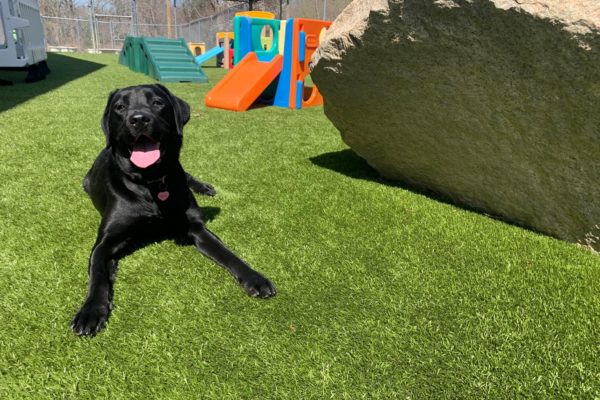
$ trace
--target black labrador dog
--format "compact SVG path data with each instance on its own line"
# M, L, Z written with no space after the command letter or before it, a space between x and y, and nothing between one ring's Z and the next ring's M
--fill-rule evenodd
M218 237L205 227L201 211L190 188L198 193L213 196L215 192L212 186L199 181L184 171L179 161L184 126L190 118L190 109L187 103L169 92L164 86L156 84L129 87L111 92L101 122L106 138L106 146L100 153L84 179L83 186L102 217L96 241L91 253L89 264L89 283L87 297L72 321L71 329L78 335L94 335L103 328L111 312L113 292L118 260L149 243L172 239L180 243L194 244L200 252L228 270L248 294L255 297L268 298L276 295L273 284L227 248Z

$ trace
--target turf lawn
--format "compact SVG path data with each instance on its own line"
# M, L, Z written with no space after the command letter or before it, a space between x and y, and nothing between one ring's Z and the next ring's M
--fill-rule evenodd
M24 85L22 73L1 73L0 78L16 80L15 86L0 88L0 398L221 399L311 399L600 398L600 257L582 248L528 231L385 182L346 147L320 107L297 111L269 107L238 113L205 108L204 93L224 75L224 71L206 67L211 84L166 84L174 93L192 104L192 117L186 128L182 164L194 175L213 184L219 192L215 198L198 197L211 229L244 259L275 282L279 295L267 301L247 297L226 272L192 248L167 242L151 245L122 260L115 290L116 307L106 329L94 338L78 338L68 327L86 292L88 257L100 218L81 188L81 180L105 141L98 124L110 89L153 81L118 64L114 55L51 55L49 62L53 72L46 81Z

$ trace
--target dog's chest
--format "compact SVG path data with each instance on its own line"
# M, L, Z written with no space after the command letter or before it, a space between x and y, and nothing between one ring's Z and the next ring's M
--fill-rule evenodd
M141 208L141 214L146 218L159 221L168 221L185 216L185 212L187 208L185 195L176 190L171 190L167 187L162 186L152 187L145 187L140 203L143 204Z

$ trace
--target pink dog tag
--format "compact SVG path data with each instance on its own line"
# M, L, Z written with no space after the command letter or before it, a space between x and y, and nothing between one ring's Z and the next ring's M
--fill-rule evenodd
M162 201L166 201L169 198L170 194L168 191L162 191L157 194L158 199Z

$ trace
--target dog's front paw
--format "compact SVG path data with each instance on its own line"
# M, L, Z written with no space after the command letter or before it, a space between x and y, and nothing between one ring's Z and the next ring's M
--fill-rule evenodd
M217 194L216 189L210 184L206 183L205 182L199 192L200 194L209 196L213 197Z
M189 184L190 188L195 192L202 195L211 196L215 196L217 192L216 191L214 187L210 184L202 182L196 181L190 181Z
M91 302L86 302L80 309L72 320L71 328L76 335L81 336L89 335L93 336L103 329L108 319L110 312L110 305L106 304Z
M275 296L276 292L275 288L272 282L257 272L253 271L251 273L240 278L238 280L240 284L247 294L253 297L268 298Z

